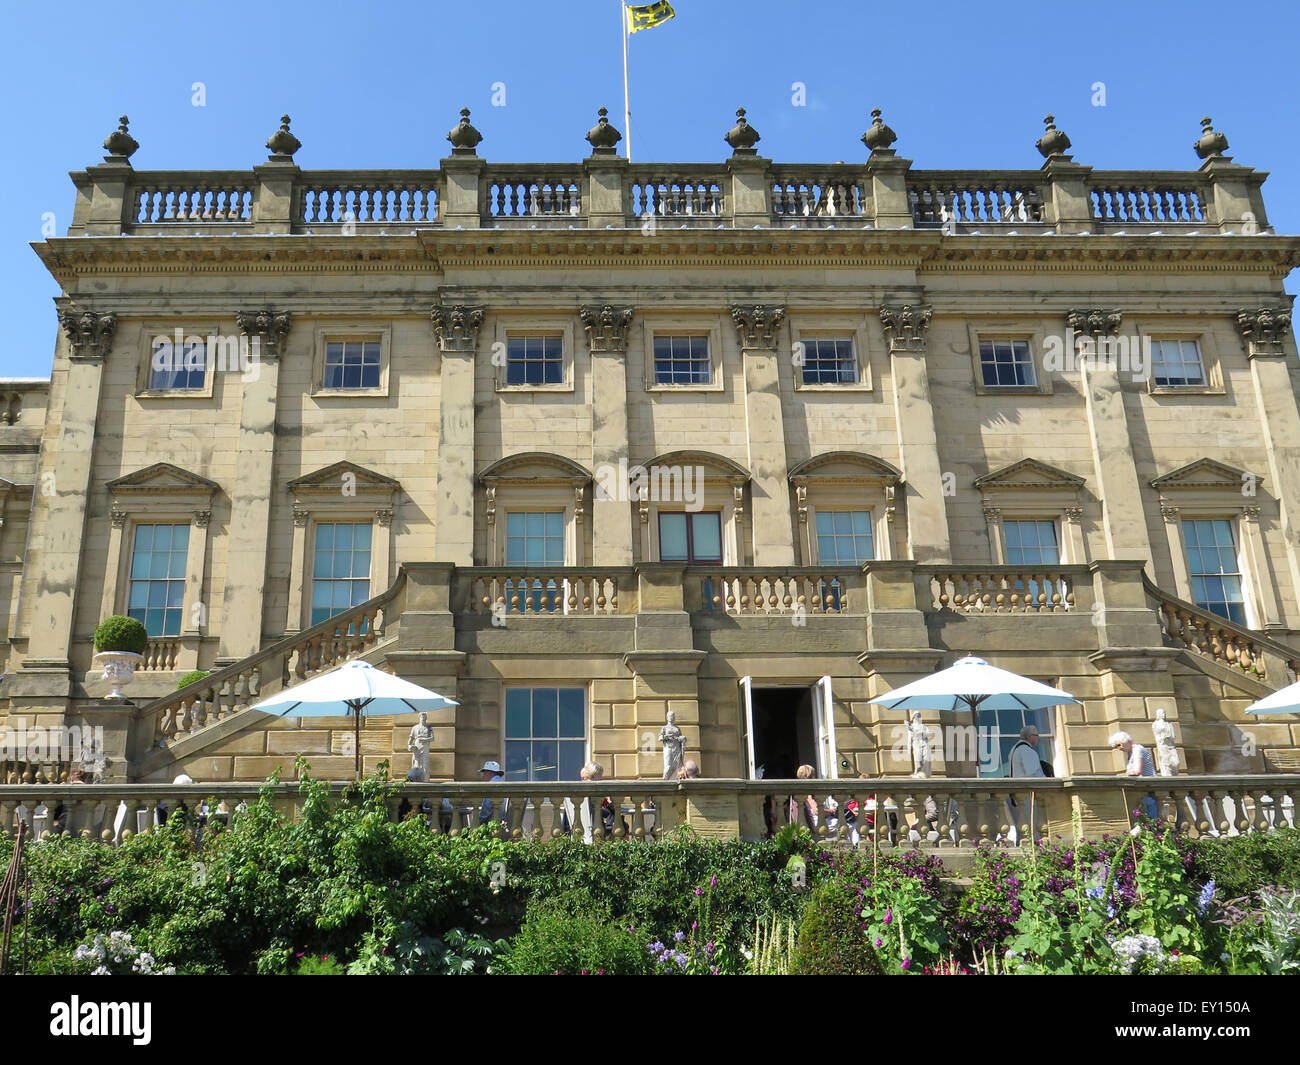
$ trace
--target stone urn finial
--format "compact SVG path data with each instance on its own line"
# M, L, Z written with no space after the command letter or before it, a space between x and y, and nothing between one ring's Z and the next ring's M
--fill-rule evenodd
M883 122L881 108L874 108L872 112L872 124L866 132L862 135L861 139L865 146L872 152L881 151L888 151L893 143L897 140L897 136L890 126Z
M448 133L447 140L453 145L453 155L474 155L476 146L483 140L483 136L469 121L470 112L469 108L461 108L461 119L458 125Z
M108 159L115 162L123 162L128 161L130 157L138 148L139 144L128 132L129 117L123 114L120 118L120 126L109 135L103 143L103 148L110 153Z
M291 161L294 154L301 146L300 140L290 132L290 117L287 113L281 116L281 124L279 128L268 140L265 145L272 153L270 158L275 161L284 162Z
M754 146L761 138L757 130L746 121L746 110L742 107L737 110L737 123L723 137L733 149L733 155L742 155L753 156L757 154Z
M1200 120L1203 130L1201 136L1193 145L1195 151L1201 159L1222 158L1229 146L1226 135L1213 129L1212 120L1209 116L1205 116Z
M606 107L599 107L598 112L598 123L585 135L585 139L592 145L594 155L616 155L615 145L622 139L622 135L609 121L607 117L608 112Z
M1046 129L1044 134L1036 143L1036 147L1045 160L1054 157L1063 157L1072 144L1069 137L1054 125L1054 115L1048 114L1044 120Z

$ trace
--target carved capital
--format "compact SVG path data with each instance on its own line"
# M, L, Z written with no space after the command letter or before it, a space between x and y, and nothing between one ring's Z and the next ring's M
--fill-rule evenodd
M1261 507L1257 505L1248 505L1241 508L1242 517L1246 520L1253 523L1258 523L1261 515Z
M1074 309L1067 312L1066 317L1067 326L1076 334L1094 337L1112 335L1117 335L1122 325L1123 315L1120 310L1091 309Z
M377 523L380 527L387 528L391 526L394 514L394 509L388 506L383 508L378 508L375 512L375 518Z
M60 323L68 338L72 348L70 357L74 359L101 360L107 357L117 322L117 314L67 310L60 313Z
M887 523L891 525L895 522L896 512L897 486L893 484L889 484L885 486L885 498L886 502L885 515Z
M301 507L295 506L292 512L293 522L295 526L300 528L305 527L308 523L310 512L306 509Z
M763 349L774 350L776 345L775 330L785 318L785 309L781 307L758 305L734 305L731 309L732 318L738 330L742 349Z
M1160 508L1162 517L1166 522L1175 522L1179 520L1180 509L1178 506L1166 503L1162 503Z
M890 306L881 306L880 317L891 354L901 352L923 352L925 348L925 334L932 317L932 309L927 306L904 305L900 307Z
M282 352L283 344L292 326L292 315L288 312L275 312L267 307L266 309L236 312L236 325L242 333L259 341L255 357L272 360L278 359Z
M211 517L211 510L203 509L205 510L197 510L193 513L192 520L192 524L196 527L202 529L208 528Z
M574 487L575 499L575 523L580 526L584 523L585 485L579 485Z
M1001 508L994 506L983 506L983 512L986 522L993 523L1000 523L1002 519L1002 512Z
M1083 513L1083 507L1078 505L1064 507L1064 514L1067 521L1073 524L1077 524L1081 521Z
M635 311L633 307L606 305L585 305L580 308L580 317L589 339L590 349L593 354L621 354L626 352L628 330Z
M1248 357L1284 355L1283 341L1291 326L1291 315L1289 311L1260 308L1256 310L1241 309L1236 314L1237 326L1247 343Z
M479 332L485 317L484 308L457 304L450 307L439 305L432 308L430 315L441 353L473 354L477 351Z
M733 500L735 521L738 527L743 524L745 515L744 500L744 488L743 484L735 484L733 487Z
M495 485L487 485L485 489L486 493L486 521L488 526L491 527L495 525L496 511L496 489Z
M796 499L797 503L798 519L800 523L806 525L808 521L807 486L806 481L801 479L795 482Z
M110 516L111 523L114 528L121 529L125 528L127 522L128 516L125 511L117 510L112 510Z

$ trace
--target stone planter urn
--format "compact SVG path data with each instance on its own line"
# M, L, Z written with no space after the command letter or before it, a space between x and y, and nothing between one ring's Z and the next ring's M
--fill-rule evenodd
M103 651L94 655L95 662L103 667L101 679L110 682L112 688L106 698L111 699L125 699L120 689L131 682L136 668L143 659L141 654L124 651Z

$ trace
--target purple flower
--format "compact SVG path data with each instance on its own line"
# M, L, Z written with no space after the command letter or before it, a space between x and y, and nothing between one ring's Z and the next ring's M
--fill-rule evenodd
M703 895L703 889L698 886L695 890L696 897L699 897Z
M705 948L707 956L711 958L715 952L716 947L714 942L710 941Z
M880 937L876 937L874 945L878 948L883 945L883 941Z
M887 908L886 913L883 918L883 922L886 926L892 923L892 908Z
M688 962L688 958L686 954L678 952L673 959L679 968L684 968Z
M903 957L901 964L901 969L906 970L910 967L910 963L911 961L909 957Z
M710 886L717 886L717 879L716 875L711 877Z
M686 937L685 933L681 931L677 931L674 935L674 940L679 943L684 941Z
M691 929L694 933L694 931L698 930L698 921L692 921Z

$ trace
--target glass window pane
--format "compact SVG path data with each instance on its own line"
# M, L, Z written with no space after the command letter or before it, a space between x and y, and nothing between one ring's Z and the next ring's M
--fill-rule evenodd
M535 741L532 746L533 761L532 772L532 779L542 781L554 781L559 779L558 766L558 746L555 740Z
M505 729L507 738L529 737L531 721L527 695L526 691L517 692L510 689L507 693ZM523 696L522 701L517 698L511 699L518 694Z
M505 746L505 775L507 780L529 780L530 759L529 755L531 744L526 741L506 741Z
M559 736L572 738L577 737L585 738L584 693L582 689L559 689Z
M720 515L713 513L697 513L691 515L693 550L693 559L700 561L721 560Z
M660 552L661 561L684 561L688 559L686 524L686 515L678 513L659 514Z
M580 779L580 771L585 759L585 742L560 742L559 747L559 762L557 779L567 781L576 781Z
M557 690L553 688L533 689L533 736L552 738L558 736L558 707Z

